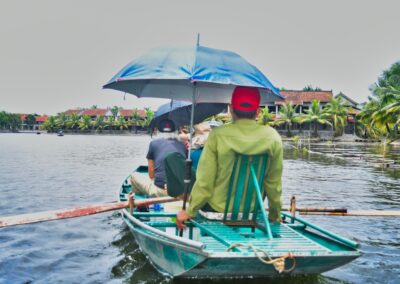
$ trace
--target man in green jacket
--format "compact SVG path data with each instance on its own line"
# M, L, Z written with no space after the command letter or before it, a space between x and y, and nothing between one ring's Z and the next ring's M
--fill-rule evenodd
M210 134L200 159L198 167L196 180L189 198L189 206L187 211L180 211L177 215L177 225L180 229L185 228L183 222L196 216L198 210L202 209L206 211L224 212L228 192L229 182L236 153L250 155L254 155L264 153L268 153L269 157L269 163L265 175L264 184L263 188L266 192L269 206L269 218L271 222L280 222L281 198L281 181L283 165L283 154L281 137L274 128L257 124L256 119L260 111L259 105L260 101L260 95L257 88L241 87L236 87L232 95L230 107L233 123L216 128Z

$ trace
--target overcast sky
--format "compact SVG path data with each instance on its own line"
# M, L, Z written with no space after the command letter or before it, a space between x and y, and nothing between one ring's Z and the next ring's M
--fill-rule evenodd
M154 47L186 47L195 45L197 32L201 34L201 44L210 47L230 50L238 53L261 70L275 86L290 89L300 89L309 84L337 93L341 91L357 101L365 101L370 93L368 88L384 70L400 59L400 1L353 1L347 0L325 1L321 0L311 1L204 1L145 1L55 0L43 1L0 0L0 109L10 112L55 114L73 107L89 107L94 104L103 107L116 105L128 108L157 107L162 101L155 99L139 99L127 93L125 101L123 93L109 90L102 90L102 86L118 71L129 62Z

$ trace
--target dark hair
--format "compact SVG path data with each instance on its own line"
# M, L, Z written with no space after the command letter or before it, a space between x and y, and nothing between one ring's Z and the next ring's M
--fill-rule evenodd
M257 110L247 112L243 111L237 110L233 108L233 112L237 118L242 119L255 119L257 111Z

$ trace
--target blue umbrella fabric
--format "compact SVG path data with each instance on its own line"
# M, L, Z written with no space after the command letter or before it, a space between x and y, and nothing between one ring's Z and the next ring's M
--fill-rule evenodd
M166 98L199 103L202 102L229 103L235 86L246 86L259 88L261 96L261 104L283 99L278 89L273 86L263 73L236 53L197 45L192 48L157 48L131 62L113 77L103 88L108 89L113 89L132 94L138 97Z
M191 113L192 108L192 104L188 102L172 100L170 103L167 103L160 106L155 113L153 118L150 124L150 128L154 128L157 127L158 123L164 119L169 119L173 121L176 127L190 125ZM207 118L220 113L227 109L227 104L217 103L200 103L195 105L194 115L194 119L193 123L195 124L199 123L203 121Z

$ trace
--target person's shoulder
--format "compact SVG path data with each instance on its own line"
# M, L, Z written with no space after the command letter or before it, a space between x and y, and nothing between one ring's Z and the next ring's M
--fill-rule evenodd
M277 130L270 126L266 125L259 125L259 126L265 134L267 136L271 139L280 142L282 141L281 137Z

